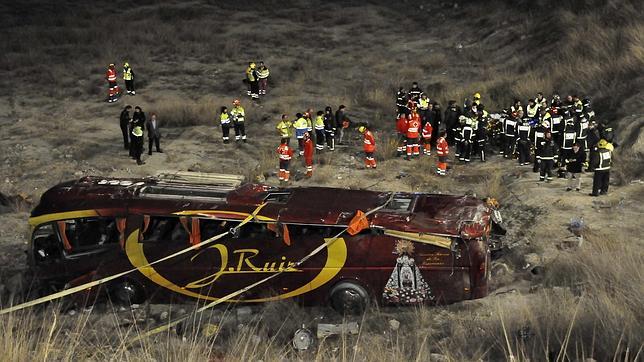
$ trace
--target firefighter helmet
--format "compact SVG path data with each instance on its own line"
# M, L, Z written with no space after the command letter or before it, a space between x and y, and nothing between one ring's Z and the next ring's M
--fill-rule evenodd
M480 99L481 97L480 93L478 92L476 92L473 96L474 99Z
M366 127L365 126L361 126L359 127L358 128L358 132L363 133L366 131Z

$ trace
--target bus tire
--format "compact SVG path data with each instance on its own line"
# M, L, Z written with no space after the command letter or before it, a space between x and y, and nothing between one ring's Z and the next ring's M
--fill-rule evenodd
M331 304L334 310L341 314L348 315L358 315L363 313L367 308L369 300L369 294L365 288L355 282L347 281L343 281L332 288L330 295Z
M114 285L111 289L111 293L119 304L125 305L142 304L147 298L146 294L143 287L139 284L133 281L129 280L124 280Z

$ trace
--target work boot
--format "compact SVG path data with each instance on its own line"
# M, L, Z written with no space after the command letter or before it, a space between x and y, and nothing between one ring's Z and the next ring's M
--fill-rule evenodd
M137 165L141 165L145 164L145 162L141 160L137 160Z
M164 152L160 149L156 149L158 150L155 152L162 153Z

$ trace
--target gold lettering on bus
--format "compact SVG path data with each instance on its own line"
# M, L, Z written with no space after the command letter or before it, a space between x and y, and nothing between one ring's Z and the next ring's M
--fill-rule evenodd
M260 254L260 250L256 249L241 249L233 250L230 259L237 257L236 262L232 260L229 265L229 250L224 244L216 244L202 250L190 259L193 261L207 250L211 249L217 252L221 263L215 272L203 278L187 283L184 288L193 289L198 289L212 284L217 281L220 277L227 274L258 273L274 273L279 271L288 272L301 272L295 266L295 262L289 261L284 256L280 257L281 261L269 261L264 263L263 267L256 266L252 260L254 258Z

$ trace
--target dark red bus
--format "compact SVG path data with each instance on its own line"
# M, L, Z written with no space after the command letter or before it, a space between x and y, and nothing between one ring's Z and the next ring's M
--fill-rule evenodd
M370 301L385 304L447 303L484 297L488 292L490 253L488 242L495 211L484 201L474 197L423 193L382 192L321 187L280 188L258 184L240 184L237 179L224 176L169 179L164 178L120 179L93 177L62 183L46 191L31 215L30 263L37 278L52 291L78 285L134 268L138 270L89 293L102 296L105 291L121 302L140 303L146 300L163 303L183 298L212 301L232 293L272 274L281 273L265 284L249 290L231 302L253 303L292 298L306 305L329 303L340 311L361 309ZM358 211L367 212L380 208L367 216L368 225L353 235L345 231ZM153 266L149 263L226 232L225 237ZM300 260L326 241L329 246L300 265ZM255 211L257 216L241 227L235 227Z

